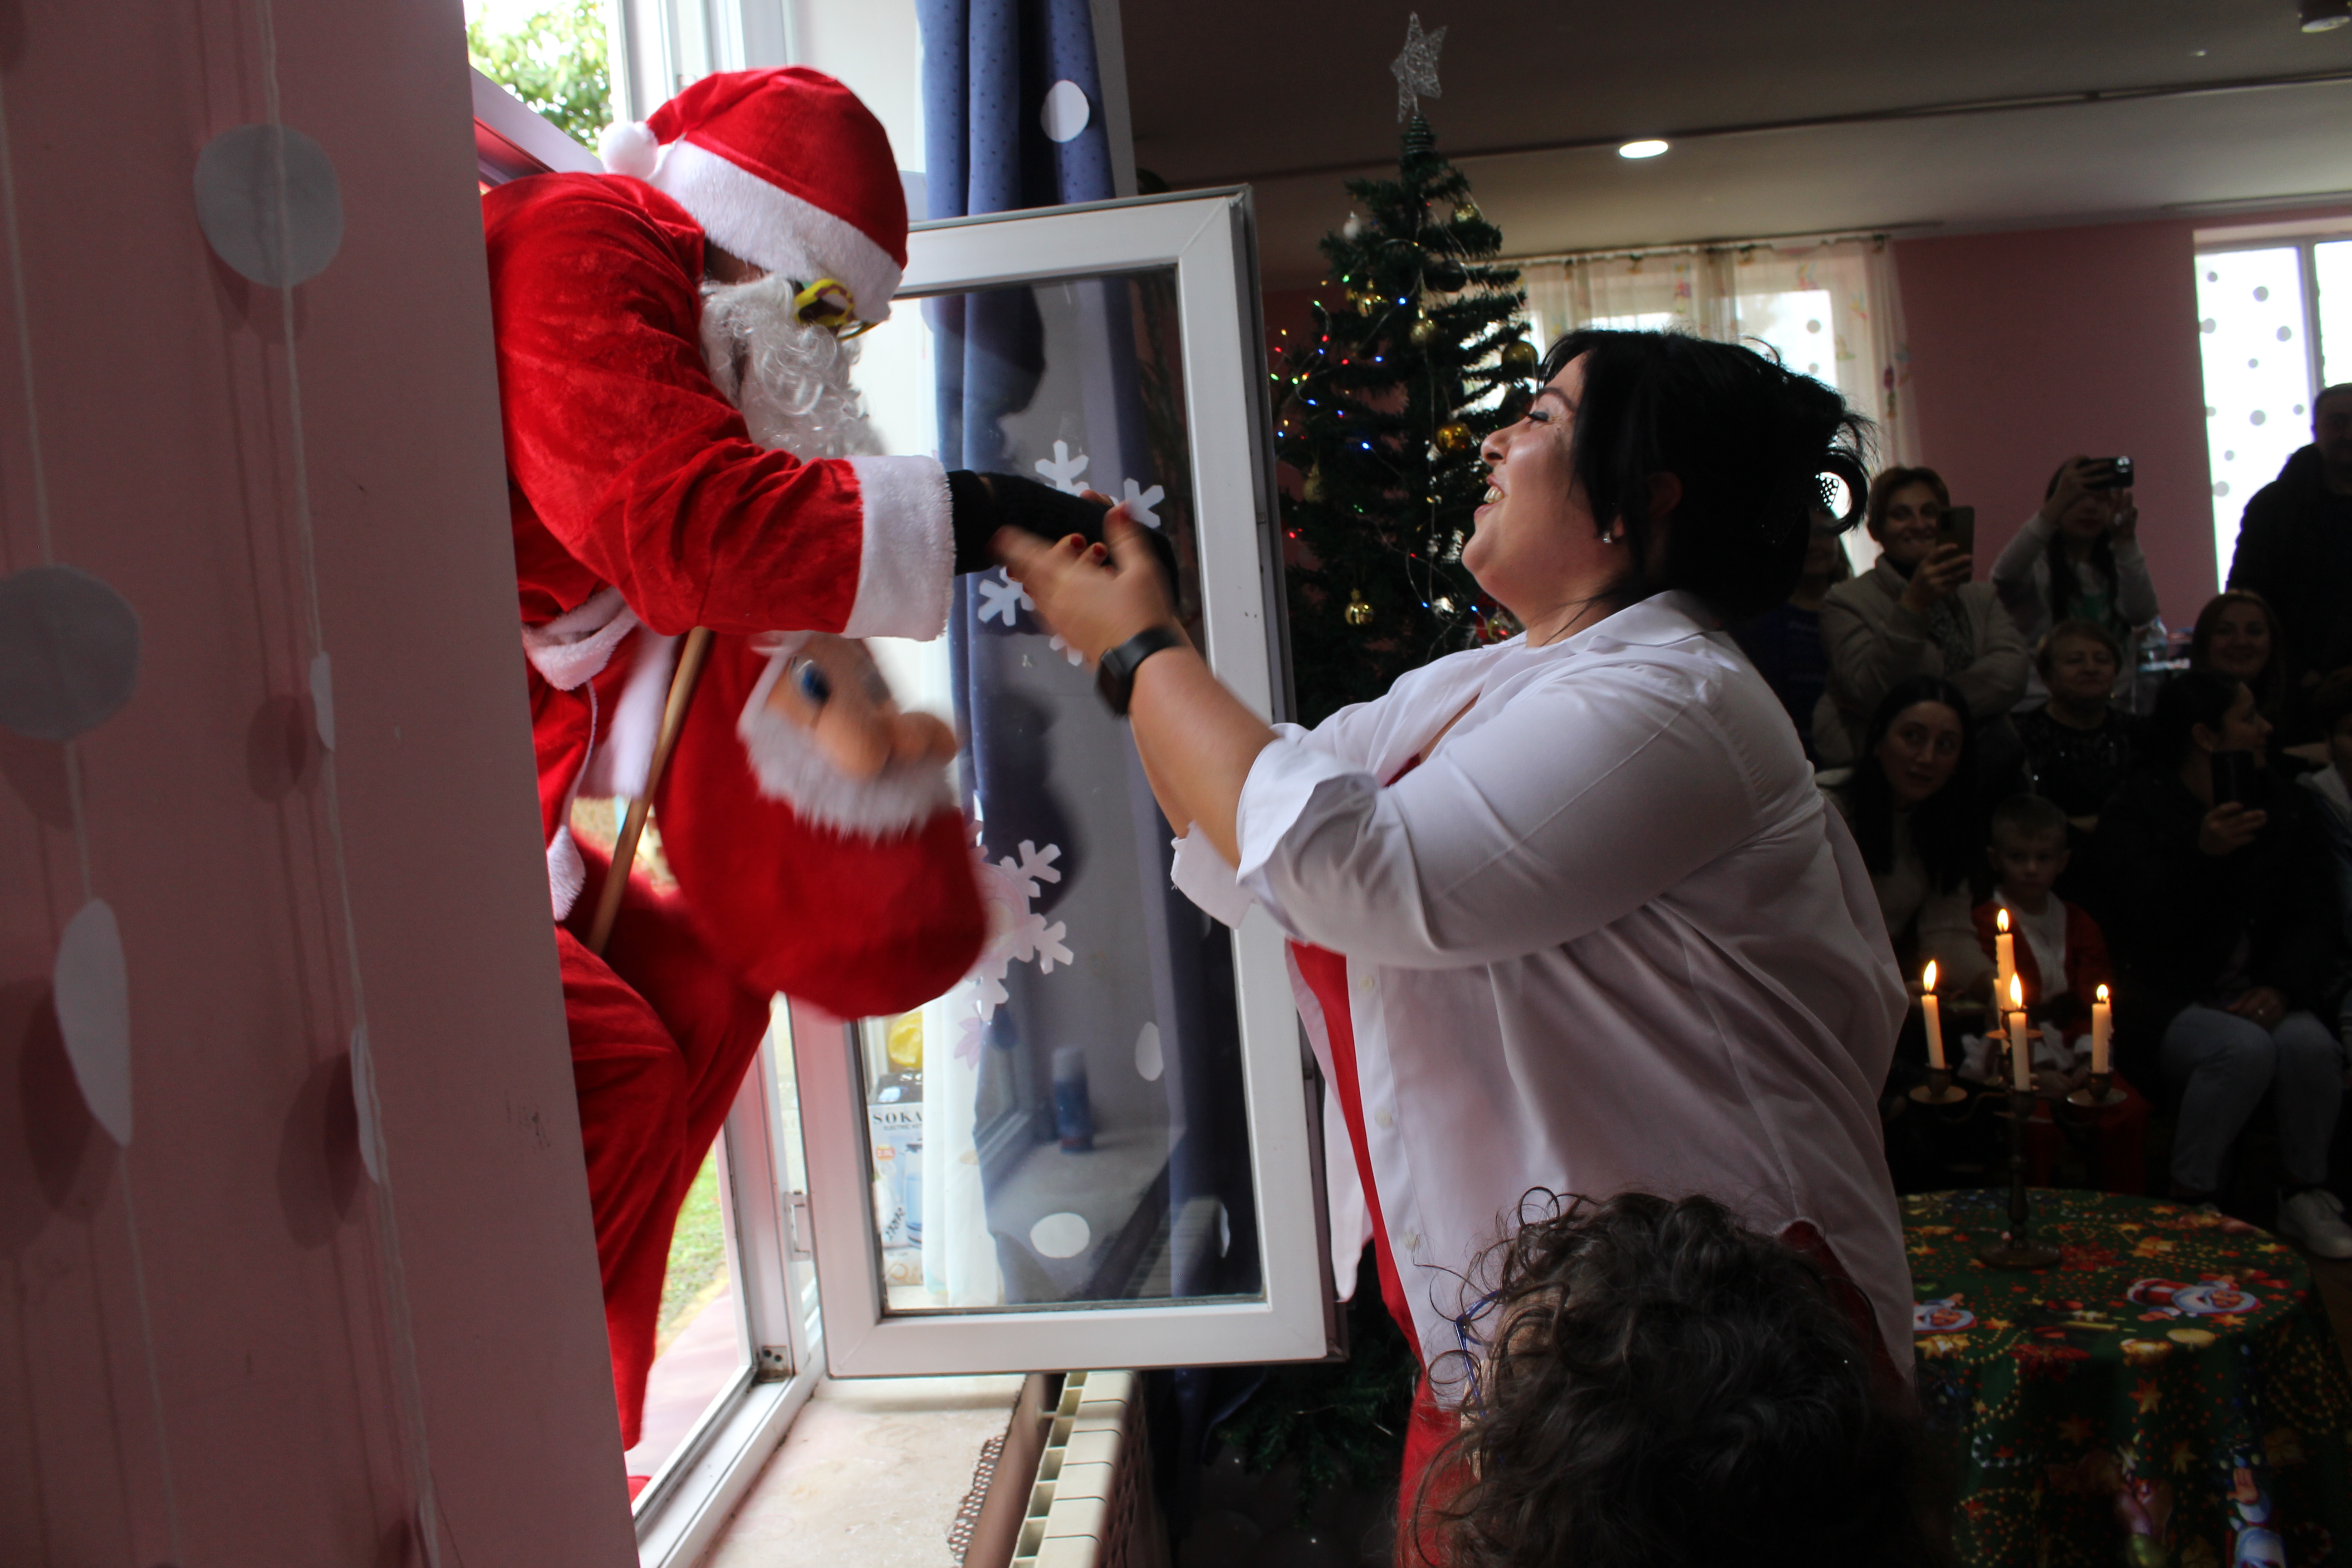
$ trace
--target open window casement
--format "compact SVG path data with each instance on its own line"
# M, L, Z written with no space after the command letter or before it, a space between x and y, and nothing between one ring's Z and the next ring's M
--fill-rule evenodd
M729 1288L700 1309L698 1366L656 1363L646 1450L667 1376L674 1415L635 1510L648 1568L692 1563L708 1546L824 1368L841 1377L1320 1360L1335 1344L1318 1141L1280 935L1260 912L1229 931L1170 887L1171 843L1127 729L1096 697L1093 674L1050 638L1002 571L959 579L947 637L871 645L905 704L951 714L966 744L955 765L992 915L989 951L968 979L907 1015L847 1023L783 1004L725 1124L717 1152ZM885 449L1136 499L1173 548L1185 624L1222 679L1262 715L1281 717L1280 572L1249 196L1234 189L915 226L906 281L888 321L858 339L859 381ZM477 142L484 187L549 169L595 171L595 158L477 72Z
M1092 673L1051 637L1002 570L960 579L946 638L877 647L904 700L951 713L964 740L958 781L981 847L991 942L971 977L909 1015L843 1026L795 1012L794 1028L827 1363L837 1376L1315 1360L1328 1353L1330 1326L1315 1146L1280 935L1260 914L1231 932L1170 888L1171 843L1126 726L1099 702ZM1224 682L1270 718L1281 687L1275 532L1248 195L1238 189L916 225L907 278L889 320L860 340L859 382L886 448L1136 500L1172 548L1186 624Z

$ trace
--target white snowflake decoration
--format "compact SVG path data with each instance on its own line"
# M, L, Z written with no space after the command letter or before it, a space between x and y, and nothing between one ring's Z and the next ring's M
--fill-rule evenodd
M1076 666L1083 663L1083 655L1056 633L1049 638L1049 647L1055 650L1062 652L1069 664Z
M992 618L1001 618L1007 627L1016 626L1019 611L1034 609L1034 603L1019 582L1011 578L1000 569L993 575L982 578L977 586L982 602L977 619L983 624Z
M1133 479L1121 480L1123 490L1122 504L1126 505L1131 517L1156 530L1161 526L1154 509L1165 500L1164 487L1154 485L1143 490Z
M1010 999L1003 981L1013 962L1034 962L1043 974L1050 974L1056 964L1073 965L1075 956L1066 944L1066 928L1063 921L1048 922L1031 908L1044 882L1059 882L1063 874L1052 864L1061 857L1058 846L1049 845L1040 851L1030 840L1019 844L1019 858L1007 857L992 864L981 855L976 865L982 896L989 916L989 937L970 977L979 987L975 1005L981 1020L992 1019L996 1007Z
M1065 493L1078 494L1085 489L1078 479L1088 465L1088 457L1083 453L1071 457L1066 441L1056 440L1054 445L1055 457L1051 459L1037 459L1034 465L1035 471Z

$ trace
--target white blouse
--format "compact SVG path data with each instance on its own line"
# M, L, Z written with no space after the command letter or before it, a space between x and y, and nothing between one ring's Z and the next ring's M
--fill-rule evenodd
M1292 937L1345 954L1369 1154L1386 1226L1427 1365L1457 1348L1465 1274L1533 1186L1599 1198L1628 1191L1713 1194L1768 1234L1810 1219L1874 1306L1886 1349L1908 1373L1912 1298L1899 1219L1885 1163L1876 1103L1906 1002L1866 869L1841 817L1822 803L1794 731L1772 691L1693 597L1670 592L1543 648L1517 640L1457 654L1402 677L1384 698L1337 712L1311 732L1286 725L1255 761L1240 799L1238 877L1194 828L1178 847L1176 886L1229 925L1255 900ZM1304 1017L1329 1079L1328 1038L1293 967ZM1333 1237L1349 1279L1365 1232L1340 1224ZM1352 1163L1338 1152L1328 1163L1340 1219ZM1457 713L1464 715L1413 773L1383 788Z

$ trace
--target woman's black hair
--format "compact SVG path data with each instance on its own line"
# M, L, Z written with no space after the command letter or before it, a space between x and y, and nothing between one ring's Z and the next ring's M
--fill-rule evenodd
M2054 529L2045 551L2049 577L2048 611L2052 623L2076 617L2074 604L2080 591L2075 571L2067 552L2065 532ZM2110 584L2117 584L2118 578L2111 535L2104 531L2093 543L2089 554L2089 563L2103 574ZM2067 468L2063 463L2045 488L2045 501L2053 495ZM2108 613L2111 617L2116 613L2111 604Z
M1546 382L1581 357L1584 384L1571 426L1575 472L1602 534L1622 524L1626 536L1626 569L1610 595L1625 604L1670 588L1692 592L1725 624L1739 624L1785 601L1798 584L1814 511L1824 503L1823 476L1836 476L1848 489L1844 528L1862 515L1869 489L1863 454L1869 425L1832 389L1748 349L1679 333L1580 330L1554 342L1538 373ZM1648 500L1651 479L1668 472L1681 482L1680 500L1654 524Z
M2245 682L2239 678L2209 668L2193 668L2173 675L2159 690L2147 723L2142 754L2148 765L2164 770L2177 769L2194 745L2193 730L2198 724L2218 732Z
M1600 1204L1537 1192L1522 1201L1519 1226L1482 1258L1472 1277L1487 1294L1461 1321L1466 1382L1462 1430L1427 1471L1400 1563L1462 1568L1791 1568L1822 1563L1865 1568L1920 1568L1950 1562L1947 1514L1908 1395L1874 1361L1876 1329L1867 1300L1846 1281L1828 1279L1796 1249L1745 1226L1715 1198L1623 1194Z
M1959 756L1951 776L1940 790L1911 810L1909 826L1912 841L1936 890L1947 891L1965 880L1982 848L1976 761L1977 726L1965 698L1952 683L1939 677L1924 675L1908 679L1890 689L1871 715L1862 751L1843 792L1852 806L1852 827L1868 869L1882 876L1892 870L1896 858L1894 836L1895 805L1890 785L1876 755L1877 748L1902 712L1922 701L1941 703L1958 716L1962 739Z

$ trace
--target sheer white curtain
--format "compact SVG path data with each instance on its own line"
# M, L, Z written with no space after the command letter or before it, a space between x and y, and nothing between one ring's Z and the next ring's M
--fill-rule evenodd
M1615 253L1518 261L1538 340L1547 341L1580 326L1680 331L1719 341L1761 340L1790 368L1831 384L1876 426L1875 466L1917 461L1917 437L1910 404L1908 355L1892 258L1883 239L1866 237L1783 247L1760 243L1639 254Z

